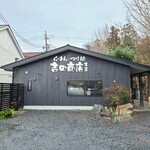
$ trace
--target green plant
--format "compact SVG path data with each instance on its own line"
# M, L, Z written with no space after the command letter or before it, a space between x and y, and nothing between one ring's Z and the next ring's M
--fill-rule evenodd
M118 106L118 114L120 114L119 111L119 105L121 104L125 104L129 102L130 102L130 92L128 88L120 84L117 84L115 83L109 86L109 87L104 89L104 91L106 94L106 100L108 100L109 101L114 112L116 111L116 107Z
M4 111L0 111L0 120L6 119L5 118L5 116Z
M16 113L14 109L9 109L11 108L7 109L2 111L0 111L0 120L11 118L16 116Z
M133 61L135 51L132 49L128 47L123 47L125 48L119 47L113 47L107 51L106 54L110 56L121 58L131 61Z

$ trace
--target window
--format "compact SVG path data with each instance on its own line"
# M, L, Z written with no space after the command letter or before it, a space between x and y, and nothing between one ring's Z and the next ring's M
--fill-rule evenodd
M85 81L71 80L73 81L68 81L67 88L67 92L69 96L102 96L102 81L100 80L96 81L98 80L89 81Z
M27 89L28 91L32 91L32 81L28 81L27 85Z

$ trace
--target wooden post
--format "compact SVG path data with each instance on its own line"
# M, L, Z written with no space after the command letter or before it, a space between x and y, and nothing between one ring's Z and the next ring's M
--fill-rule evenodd
M9 87L9 108L12 108L12 102L11 104L12 100L12 84L10 84Z
M148 97L150 97L150 71L148 74Z
M150 73L149 71L147 77L148 75L148 97L149 107L150 109Z
M24 104L24 85L20 85L21 87L20 86L21 98L21 107L23 110Z
M0 104L1 102L0 107L0 111L4 110L3 109L3 83L1 83L0 86L1 86L0 91L1 89L0 93L1 91L0 99L1 97Z
M148 100L149 106L148 108L150 108L150 96L148 96Z
M131 95L132 93L131 97L131 101L134 105L134 97L133 93L134 95L133 86L133 76L130 76L131 86Z
M142 79L142 75L140 73L138 77L139 77L139 84L140 98L140 106L144 107L143 98L143 90Z

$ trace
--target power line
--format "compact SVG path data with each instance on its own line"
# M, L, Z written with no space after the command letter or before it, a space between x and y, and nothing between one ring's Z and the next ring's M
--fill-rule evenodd
M33 47L39 48L43 48L41 47L43 46L35 44L30 42L23 37L11 26L11 28L14 32L17 37L27 44ZM3 22L7 25L10 24L8 22L0 12L0 17Z
M62 40L62 39L65 40L70 40L73 41L71 40L82 41L92 40L88 38L76 37L62 36L48 35L52 37L50 38L54 38Z
M48 39L47 37L47 33L44 34L45 46L39 45L33 43L28 41L26 37L26 39L22 36L11 26L11 28L14 32L17 37L22 41L30 46L37 48L45 48L47 50L49 49L49 45L46 43ZM50 35L49 35L51 38L56 40L63 41L67 41L78 42L82 42L80 41L85 42L87 42L87 40L92 40L88 38L78 37L74 37L64 36ZM9 24L8 22L0 12L0 17L3 22L7 25Z

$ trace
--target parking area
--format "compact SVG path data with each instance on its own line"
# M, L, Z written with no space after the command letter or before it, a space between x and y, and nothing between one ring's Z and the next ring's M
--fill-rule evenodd
M134 117L131 121L122 123L112 123L110 120L102 118L93 114L92 111L66 111L50 110L44 111L40 110L36 111L31 110L27 110L16 117L12 119L4 120L0 120L0 150L115 150L150 150L150 111L140 112L135 112Z

